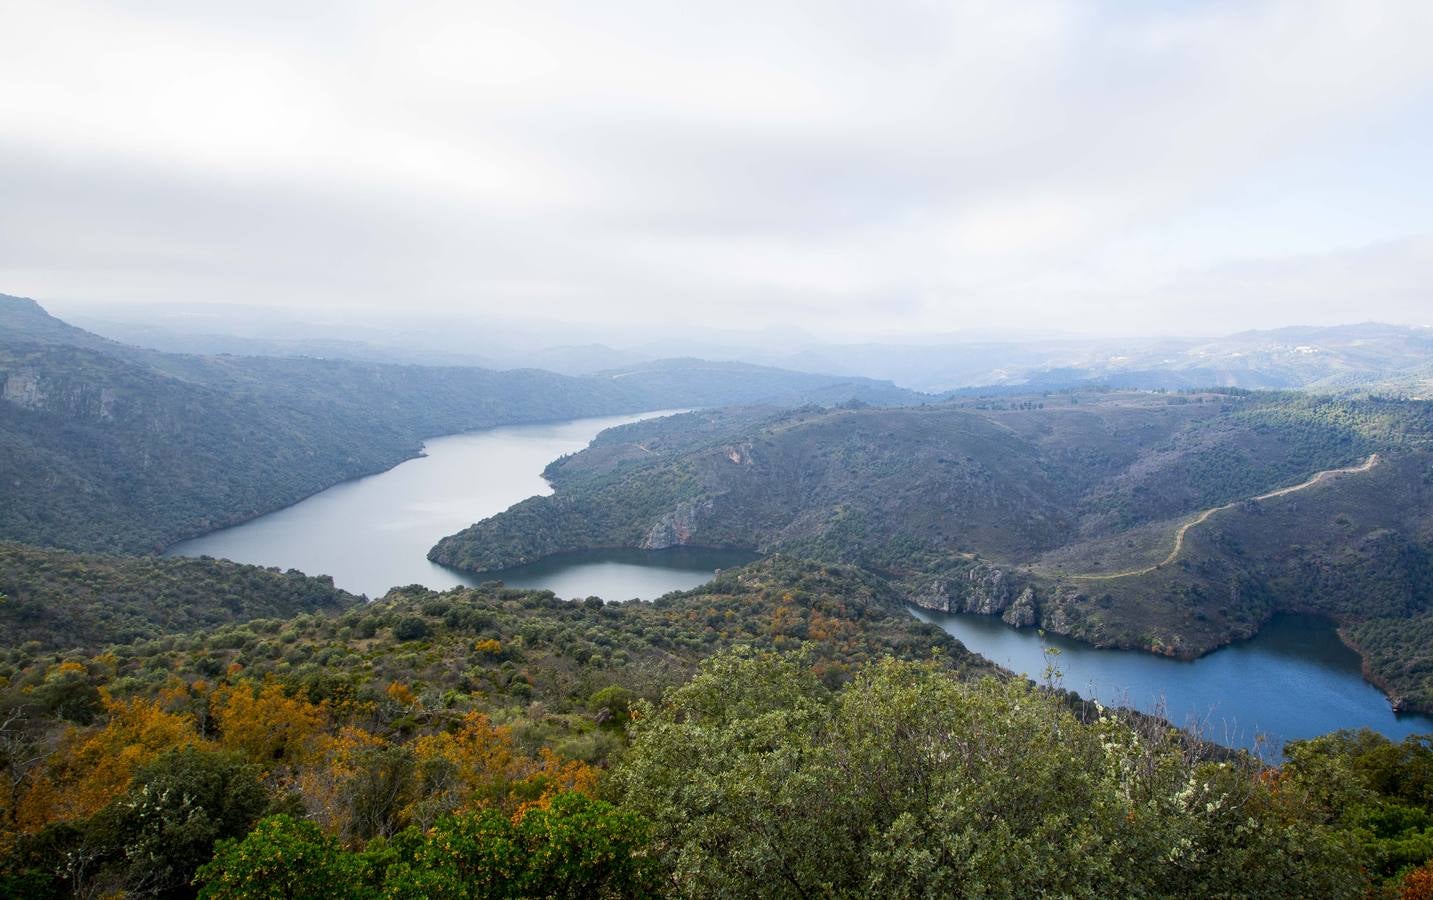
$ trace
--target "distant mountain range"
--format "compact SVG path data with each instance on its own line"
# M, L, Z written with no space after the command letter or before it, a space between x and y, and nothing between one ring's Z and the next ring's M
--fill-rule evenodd
M806 335L744 335L732 331L654 339L650 327L623 340L599 327L586 336L575 325L494 323L489 328L454 319L446 329L440 323L419 321L386 329L347 323L266 322L264 312L232 309L222 314L192 310L160 321L155 310L87 316L83 321L95 331L130 344L174 352L316 357L395 363L481 366L492 368L533 367L570 375L589 375L653 362L673 356L735 361L805 372L884 379L913 390L936 393L976 388L1065 387L1096 384L1144 389L1220 386L1335 391L1373 389L1418 396L1433 394L1433 328L1369 323L1321 327L1300 326L1211 337L1093 338L1032 334L1027 338L968 334L936 335L909 342L822 343Z

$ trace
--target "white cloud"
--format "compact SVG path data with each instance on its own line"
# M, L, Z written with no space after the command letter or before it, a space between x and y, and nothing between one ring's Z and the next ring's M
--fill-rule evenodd
M799 325L838 333L1031 324L1088 331L1206 330L1211 309L1235 326L1373 318L1429 321L1427 253L1399 251L1378 260L1376 292L1329 274L1327 260L1367 256L1360 246L1433 233L1427 164L1394 149L1425 134L1433 113L1433 5L1411 2L1007 3L624 3L190 4L83 5L0 2L0 291L54 298L387 305L584 318L637 317L693 324ZM1319 222L1317 201L1336 183L1363 191L1358 221ZM1238 259L1263 260L1254 290ZM1362 177L1389 159L1405 172Z

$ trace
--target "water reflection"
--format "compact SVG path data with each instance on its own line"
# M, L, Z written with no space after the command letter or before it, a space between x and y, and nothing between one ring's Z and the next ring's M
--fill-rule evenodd
M1277 754L1285 741L1316 736L1336 729L1368 727L1396 739L1412 733L1433 732L1433 716L1393 713L1384 694L1363 679L1359 657L1339 640L1331 622L1314 616L1278 615L1251 640L1234 644L1191 662L1138 652L1100 649L1052 634L1042 638L1035 629L1013 629L994 617L912 609L913 614L946 630L974 651L1010 669L1040 680L1046 662L1044 648L1055 648L1064 686L1089 698L1165 715L1169 720L1227 745L1253 749L1262 737L1267 739L1269 753Z

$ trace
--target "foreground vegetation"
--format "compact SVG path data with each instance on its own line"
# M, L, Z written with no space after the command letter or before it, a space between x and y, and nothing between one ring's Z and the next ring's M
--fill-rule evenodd
M267 683L240 681L199 696L174 689L151 700L110 701L90 726L72 726L22 789L1 849L0 894L37 897L121 890L135 896L304 897L1007 896L1413 896L1433 857L1433 738L1390 743L1372 734L1340 734L1291 746L1283 767L1204 758L1166 727L1104 715L1081 722L1058 697L1016 680L962 680L940 663L880 659L859 665L843 687L830 688L806 650L780 652L738 647L708 657L691 680L650 702L609 692L592 722L623 748L600 766L564 757L546 746L528 755L514 729L478 712L440 716L402 684L389 685L393 711L360 713Z
M940 630L909 617L891 584L858 569L777 556L652 603L573 602L494 584L439 593L413 585L376 602L239 622L99 649L60 649L55 640L6 649L0 659L0 896L324 897L751 896L980 894L1346 896L1396 892L1433 854L1433 737L1393 744L1372 734L1338 735L1290 746L1281 768L1204 745L1154 719L1096 708L1002 675ZM188 560L233 579L249 568ZM96 577L76 559L61 569L79 582ZM62 579L32 603L63 603Z

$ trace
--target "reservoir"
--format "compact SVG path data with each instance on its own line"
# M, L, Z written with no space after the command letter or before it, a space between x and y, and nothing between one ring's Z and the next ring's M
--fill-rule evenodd
M550 589L563 598L647 599L706 583L716 569L740 565L755 558L748 553L680 548L664 551L609 550L555 557L512 570L475 577L430 563L425 555L437 541L530 496L551 493L540 473L553 458L582 449L600 430L663 412L500 428L433 439L425 444L425 454L380 474L337 485L291 507L175 546L171 555L204 555L331 576L339 587L376 598L395 586L418 583L439 589L497 579L517 587ZM1219 743L1277 753L1283 742L1343 728L1369 727L1395 738L1417 732L1433 732L1433 716L1394 715L1382 693L1362 679L1358 657L1341 643L1329 622L1292 615L1276 618L1254 638L1190 662L1130 651L1100 650L1053 635L1043 640L1034 629L1013 629L994 617L913 611L918 617L942 627L979 654L1039 681L1045 666L1044 647L1054 648L1064 687L1105 703L1156 712Z
M395 586L421 584L440 589L500 579L513 586L550 589L564 598L599 596L609 599L652 599L669 591L695 587L711 579L714 570L754 560L753 554L685 549L653 552L611 551L576 555L477 578L427 561L426 553L438 540L531 496L552 493L541 474L546 465L559 456L581 450L604 428L667 414L671 411L496 428L432 439L424 444L424 455L379 474L339 484L287 508L174 546L167 555L208 556L332 577L338 587L376 599Z
M1396 739L1415 733L1433 733L1433 716L1394 713L1382 692L1363 678L1359 655L1342 643L1330 621L1300 614L1276 616L1250 640L1227 646L1194 661L1182 660L1141 652L1101 649L1056 635L1041 636L1036 628L1016 629L991 616L943 613L912 608L916 617L944 628L972 650L1005 667L1043 683L1047 648L1059 651L1048 659L1059 669L1060 686L1110 706L1126 706L1153 713L1217 743L1259 751L1267 758L1276 758L1284 742L1348 728L1368 727Z

